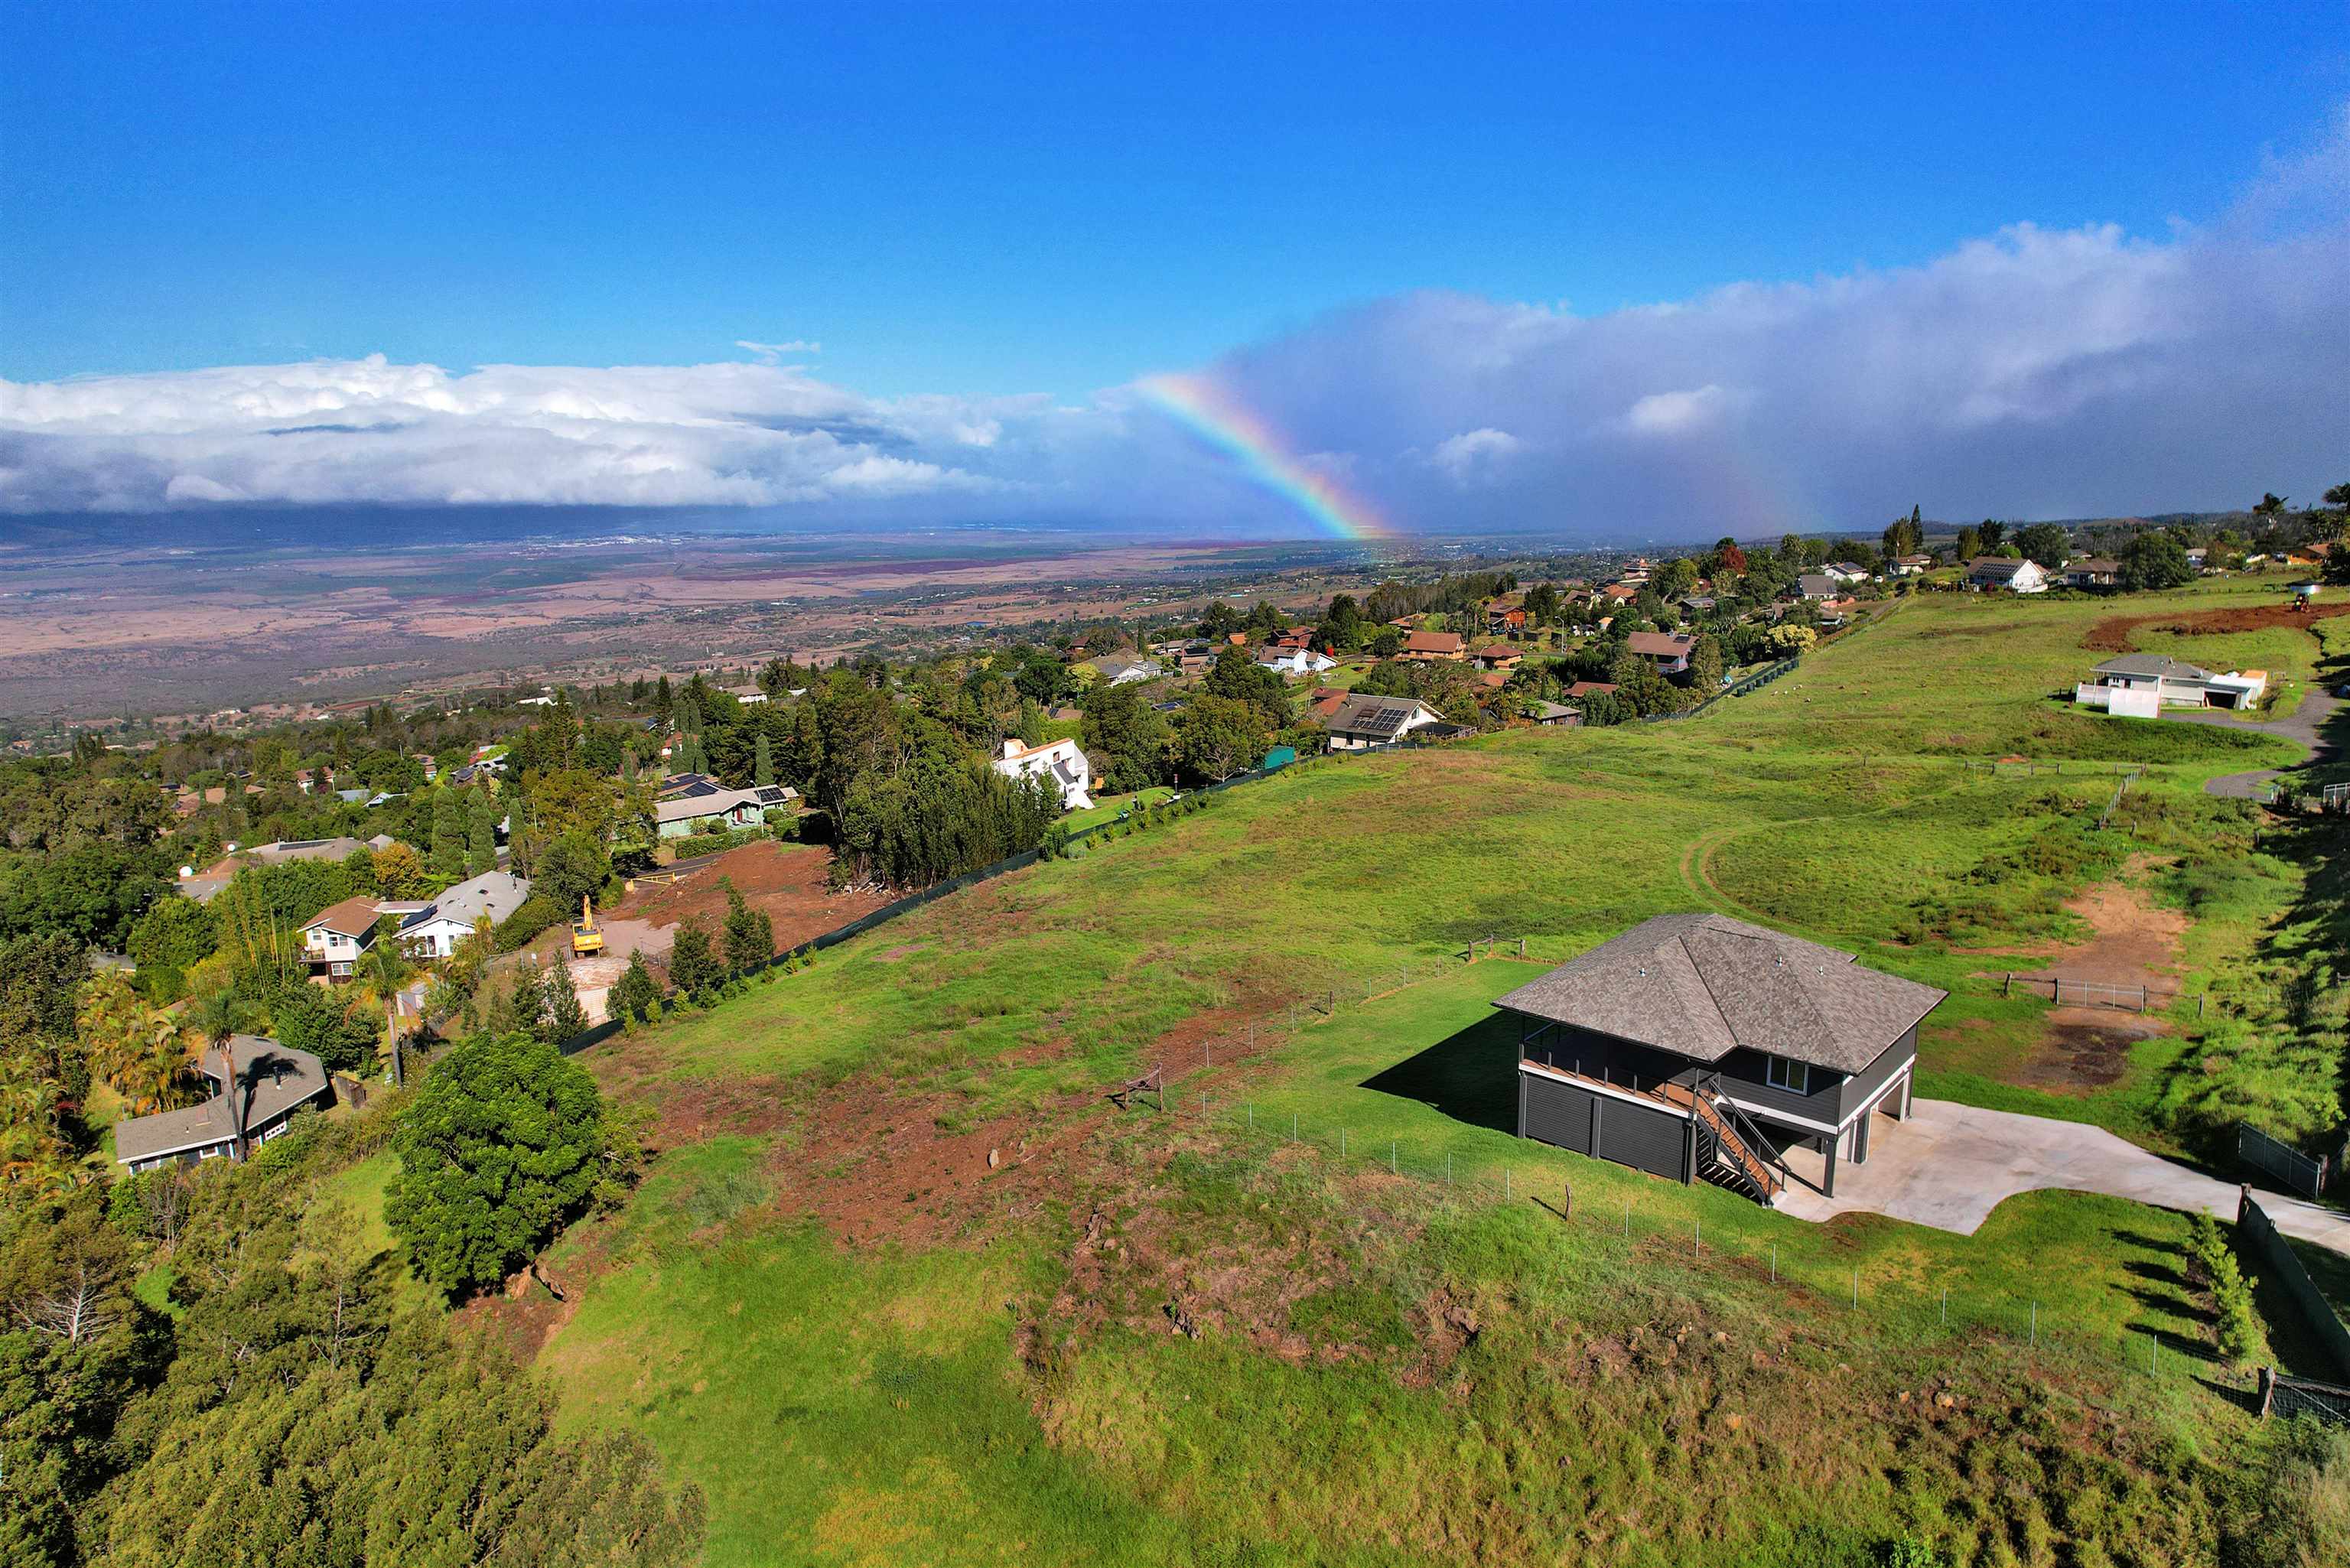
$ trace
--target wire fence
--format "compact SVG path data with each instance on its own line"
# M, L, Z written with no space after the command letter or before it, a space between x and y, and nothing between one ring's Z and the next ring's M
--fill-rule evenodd
M2246 1165L2271 1177L2289 1190L2315 1199L2325 1188L2330 1174L2328 1159L2311 1157L2244 1121L2238 1122L2238 1156Z
M1912 1259L1877 1266L1828 1262L1810 1248L1788 1248L1757 1208L1753 1225L1699 1216L1611 1190L1601 1199L1579 1194L1554 1171L1536 1183L1506 1160L1474 1163L1452 1150L1431 1151L1397 1137L1310 1123L1300 1114L1193 1085L1170 1089L1166 1115L1270 1162L1315 1162L1334 1175L1380 1175L1414 1183L1432 1195L1466 1205L1538 1205L1586 1243L1644 1262L1677 1262L1705 1282L1782 1291L1818 1314L1853 1314L1918 1345L2013 1350L2113 1370L2222 1383L2249 1404L2254 1393L2250 1376L2225 1369L2208 1343L2167 1326L2085 1324L2056 1303L2015 1292L1972 1285L1962 1273L1922 1282Z

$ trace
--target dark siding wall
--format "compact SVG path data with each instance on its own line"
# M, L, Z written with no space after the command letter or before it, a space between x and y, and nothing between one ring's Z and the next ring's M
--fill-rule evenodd
M1562 1025L1554 1027L1538 1041L1525 1047L1528 1060L1630 1087L1650 1088L1688 1070L1693 1064L1684 1057L1592 1033Z
M1916 1050L1916 1029L1915 1025L1889 1045L1869 1067L1849 1080L1845 1086L1844 1104L1847 1112L1858 1108L1896 1076L1903 1067L1914 1060Z
M1679 1179L1683 1179L1690 1125L1685 1118L1610 1099L1602 1106L1600 1156L1634 1168Z
M1811 1075L1812 1093L1801 1096L1769 1085L1767 1080L1768 1056L1760 1053L1742 1049L1732 1052L1718 1068L1733 1096L1749 1106L1763 1106L1834 1126L1842 1116L1844 1077L1829 1070L1814 1067Z
M1594 1152L1591 1141L1593 1102L1603 1096L1533 1075L1521 1074L1525 1098L1524 1137L1587 1155Z
M1524 1106L1523 1136L1577 1152L1602 1158L1677 1179L1683 1178L1689 1123L1679 1116L1532 1074L1521 1075ZM1597 1135L1596 1147L1593 1137L1595 1117Z

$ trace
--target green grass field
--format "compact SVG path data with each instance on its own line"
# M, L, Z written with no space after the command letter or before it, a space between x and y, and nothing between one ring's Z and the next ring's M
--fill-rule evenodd
M2098 1122L2164 1147L2243 1105L2324 1117L2324 1033L2280 1044L2284 974L2340 912L2325 829L2253 855L2243 814L2201 794L2202 780L2298 755L2257 732L2090 717L2052 699L2098 659L2079 639L2103 615L2234 603L2225 584L2147 603L1921 597L1809 659L1796 674L1686 723L1512 733L1423 752L1299 766L1172 822L948 898L737 1000L600 1049L588 1060L630 1099L734 1098L740 1127L670 1146L624 1213L574 1234L558 1262L581 1300L542 1354L573 1425L630 1422L712 1499L712 1563L775 1562L1860 1563L1906 1533L1985 1563L2206 1562L2228 1454L2248 1435L2181 1272L2182 1217L2082 1194L2012 1199L1972 1238L1856 1216L1823 1227L1513 1138L1512 1051L1488 1004L1537 970L1460 954L1487 935L1555 962L1653 913L1710 907L1836 943L1953 993L1921 1041L1921 1092ZM2118 876L2194 914L2180 955L2215 1016L2140 1044L2111 1084L2059 1093L2036 1080L2047 1006L1999 992L2000 951L2048 953L2086 935L2066 899ZM1053 1151L1041 1189L986 1170L908 1175L897 1238L846 1246L817 1219L840 1182L890 1174L837 1128L878 1096L933 1134ZM2306 632L2177 641L2184 656L2309 680L2324 655ZM1160 1064L1170 1104L1092 1125L1101 1087ZM2114 829L2091 831L2120 762L2148 766ZM2014 753L2046 770L1967 768Z

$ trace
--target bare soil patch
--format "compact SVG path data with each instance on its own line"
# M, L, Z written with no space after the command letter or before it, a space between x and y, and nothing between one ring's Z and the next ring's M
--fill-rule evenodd
M2306 609L2296 609L2289 600L2185 614L2168 614L2107 617L2095 623L2082 639L2083 648L2095 651L2126 652L2133 649L2132 634L2140 627L2150 627L2159 633L2185 636L2212 635L2284 628L2305 628L2314 621L2350 613L2350 602L2314 605Z
M2185 913L2157 906L2143 888L2120 879L2087 888L2065 906L2091 927L2089 941L2057 951L2044 970L2015 972L2018 981L2085 982L2127 993L2145 989L2147 1008L2161 1006L2164 996L2176 992L2178 946L2189 922ZM2087 1092L2116 1083L2127 1073L2129 1052L2139 1041L2168 1032L2167 1022L2152 1013L2091 1002L2052 1007L2042 1040L2012 1076L2017 1083L2058 1092ZM2146 862L2134 860L2125 875L2144 872Z
M723 918L727 903L721 878L729 878L751 906L768 914L774 925L778 953L846 924L890 901L890 895L868 889L831 889L827 882L831 864L830 852L817 846L759 841L725 852L711 864L677 881L642 887L614 908L613 916L660 927L672 927L688 915L698 916L713 933Z

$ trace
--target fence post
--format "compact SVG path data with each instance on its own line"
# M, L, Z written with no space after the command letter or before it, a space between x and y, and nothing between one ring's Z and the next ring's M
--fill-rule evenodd
M1399 1174L1397 1154L1397 1147L1395 1141L1391 1139L1390 1153L1390 1161L1391 1174Z

